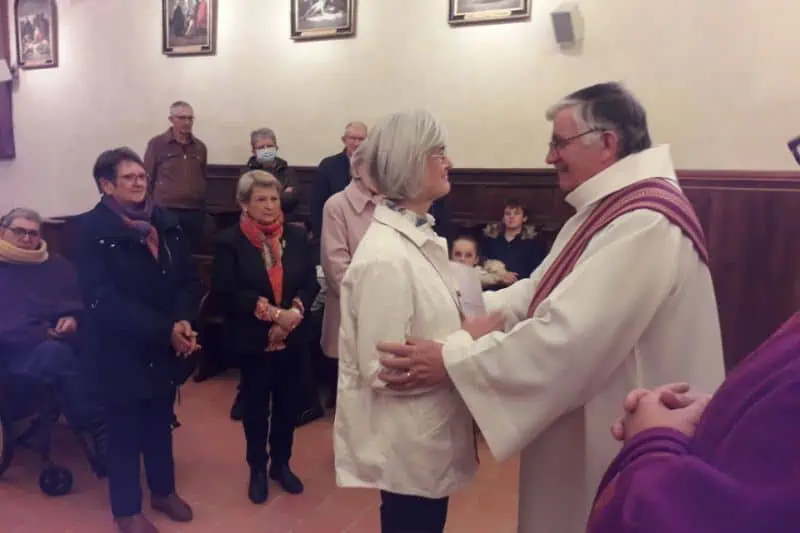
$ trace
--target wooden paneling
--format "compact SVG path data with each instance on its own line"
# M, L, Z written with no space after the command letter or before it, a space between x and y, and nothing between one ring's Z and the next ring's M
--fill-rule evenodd
M683 188L695 207L706 233L720 312L727 363L732 366L764 340L780 323L800 307L800 173L779 173L724 171L719 172L685 170L679 173ZM507 198L518 198L529 206L533 223L555 232L572 213L558 188L552 171L543 169L452 169L451 174L453 189L449 198L455 223L465 227L498 220ZM209 170L209 207L224 226L236 220L235 186L242 167L230 165L212 165ZM302 198L306 200L314 174L314 167L296 167ZM60 225L57 230L65 239L71 234L68 223ZM51 242L54 248L69 250L69 245ZM299 212L307 214L307 202L303 200ZM50 239L62 240L52 233Z

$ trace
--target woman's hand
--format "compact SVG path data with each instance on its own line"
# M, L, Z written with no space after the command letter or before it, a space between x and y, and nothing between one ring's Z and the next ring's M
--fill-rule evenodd
M171 340L171 344L176 354L183 356L188 356L201 348L197 341L197 333L192 329L191 324L187 321L178 321L173 326Z
M503 283L507 285L511 285L517 281L519 280L519 276L517 273L513 272L507 272L507 273L503 275Z
M462 328L470 334L474 340L478 339L487 334L493 331L502 331L505 324L505 318L502 312L498 311L486 315L470 318L466 318L462 323Z
M293 331L302 321L303 315L298 309L293 308L291 309L277 309L273 314L273 320L274 324L279 326L289 332Z
M612 428L612 434L619 440L628 440L643 431L654 428L670 428L679 431L689 437L693 437L696 426L712 396L705 394L692 394L671 388L660 388L653 391L640 392L641 390L631 392L637 396L635 408L627 412L622 421L621 433L617 423ZM626 400L626 411L629 404Z

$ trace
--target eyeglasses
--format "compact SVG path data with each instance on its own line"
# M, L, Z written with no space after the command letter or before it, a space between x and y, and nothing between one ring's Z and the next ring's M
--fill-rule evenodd
M130 173L126 174L119 175L119 179L128 182L142 181L146 182L149 180L149 176L145 173Z
M172 118L177 120L188 121L194 121L196 117L189 115L173 115Z
M570 137L566 138L561 138L557 136L553 136L549 143L549 147L551 151L558 151L563 149L570 145L572 142L589 134L597 132L606 131L601 128L593 128L586 131Z
M20 238L29 237L33 239L40 237L40 230L29 230L24 228L18 227L9 227L8 229L15 237Z

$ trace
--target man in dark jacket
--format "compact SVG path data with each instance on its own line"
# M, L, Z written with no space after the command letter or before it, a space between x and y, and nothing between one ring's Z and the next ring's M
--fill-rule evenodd
M345 128L344 134L341 138L345 148L337 154L326 157L319 163L316 175L312 184L310 198L310 228L315 242L318 246L321 233L323 206L329 197L345 188L350 181L350 157L367 136L367 126L361 122L351 122Z

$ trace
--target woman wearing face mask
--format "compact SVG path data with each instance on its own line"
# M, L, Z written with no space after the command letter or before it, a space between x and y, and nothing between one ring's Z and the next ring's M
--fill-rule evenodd
M302 356L306 341L298 329L306 308L310 308L318 289L314 265L304 229L284 222L280 199L281 185L275 177L265 171L255 170L243 174L237 185L237 199L242 209L240 223L220 233L217 240L212 277L212 287L225 315L230 335L230 348L241 357L241 394L247 458L250 469L248 496L254 504L264 503L268 496L268 473L287 493L300 494L304 486L289 466L302 382Z
M281 204L284 215L288 217L288 221L294 221L291 215L300 200L297 194L297 178L293 169L289 167L287 161L277 156L279 149L276 136L273 130L269 128L260 128L250 133L251 146L253 154L247 162L247 170L263 170L271 174L278 179L282 188L281 193Z

